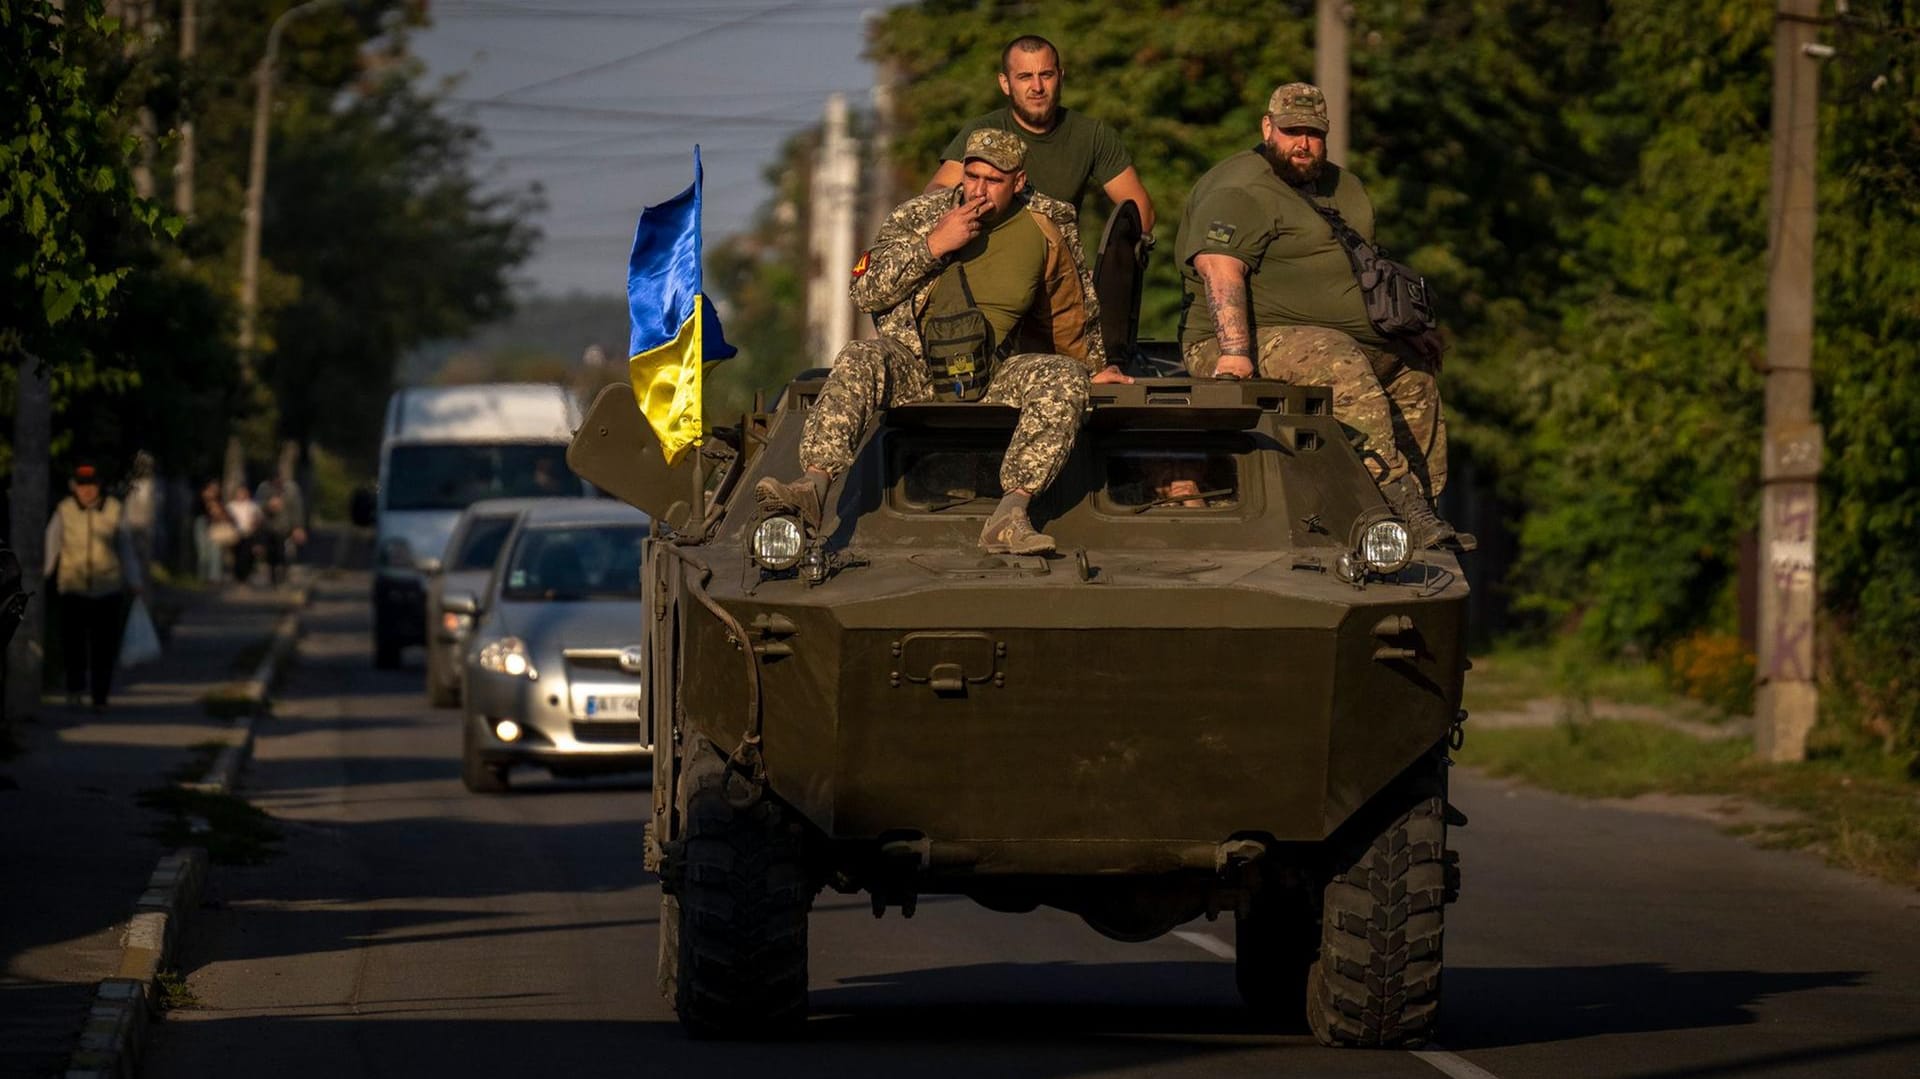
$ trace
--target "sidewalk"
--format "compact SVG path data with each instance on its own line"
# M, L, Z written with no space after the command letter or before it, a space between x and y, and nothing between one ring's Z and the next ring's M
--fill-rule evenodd
M164 849L151 835L160 817L135 803L140 791L168 785L173 773L194 759L194 746L226 738L237 721L208 717L202 698L248 675L240 665L273 635L277 620L295 605L295 592L230 586L216 591L177 593L184 607L160 659L118 675L110 709L104 714L64 707L58 695L46 698L38 718L15 725L21 755L0 763L0 1076L62 1075L99 982L117 974L130 915Z

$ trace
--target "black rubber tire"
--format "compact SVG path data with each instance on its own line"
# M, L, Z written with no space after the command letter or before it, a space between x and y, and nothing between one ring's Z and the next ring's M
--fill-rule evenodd
M1446 877L1445 760L1436 753L1399 780L1350 838L1323 892L1321 948L1307 978L1307 1019L1316 1038L1328 1047L1411 1048L1427 1042L1437 1028L1440 1007Z
M696 756L681 780L687 785L677 895L662 898L662 932L677 935L672 968L659 976L688 1035L698 1039L733 1040L781 1038L798 1034L807 1012L807 919L811 896L803 859L803 827L784 806L766 796L741 809L730 802L728 772L713 753Z
M426 687L430 705L436 708L450 708L460 705L460 698L457 680L450 687L445 673L434 659L435 651L430 644L426 652Z
M382 631L377 622L373 632L374 643L373 656L373 666L380 670L392 670L400 668L402 647L387 633Z
M463 742L462 775L463 784L471 792L481 794L499 794L507 792L510 788L509 768L503 765L489 764L480 757L471 721L463 718Z
M1275 888L1256 894L1246 912L1236 916L1235 974L1237 986L1245 1005L1290 1031L1304 1029L1309 970L1319 954L1322 933L1318 917L1308 896L1297 891Z

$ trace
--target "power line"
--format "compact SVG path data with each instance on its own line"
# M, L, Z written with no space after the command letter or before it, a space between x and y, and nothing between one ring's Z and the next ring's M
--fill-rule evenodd
M801 3L789 2L707 27L668 41L656 44L624 56L520 87L494 95L492 100L499 101L600 74L683 45L726 29L747 24L771 14L802 7Z

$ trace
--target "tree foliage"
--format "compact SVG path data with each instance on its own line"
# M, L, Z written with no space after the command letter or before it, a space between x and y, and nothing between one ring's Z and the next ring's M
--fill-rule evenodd
M1376 203L1382 241L1422 269L1446 297L1454 347L1443 380L1456 444L1519 510L1520 559L1505 581L1544 628L1572 632L1596 649L1661 649L1700 628L1733 628L1740 538L1756 521L1765 329L1773 28L1771 7L1733 0L1679 5L1646 0L1358 0L1352 30L1352 161ZM1920 7L1909 0L1857 0L1824 34L1838 54L1822 71L1816 330L1817 413L1826 430L1820 568L1840 701L1858 702L1860 723L1911 751L1920 740L1920 653L1909 628L1920 616L1920 354L1920 86ZM1252 143L1266 94L1278 83L1312 77L1312 3L1191 0L1169 5L1060 0L1044 4L937 0L893 10L875 28L872 51L902 70L905 129L897 143L903 173L923 178L960 122L1001 102L992 78L1001 45L1019 33L1042 33L1062 47L1065 102L1118 127L1160 212L1142 333L1170 337L1178 298L1170 245L1192 180L1227 153Z

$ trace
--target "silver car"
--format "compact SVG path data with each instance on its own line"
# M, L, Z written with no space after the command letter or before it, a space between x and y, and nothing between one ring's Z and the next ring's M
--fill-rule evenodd
M479 595L486 589L491 572L514 521L523 510L543 499L487 499L467 507L455 524L437 571L429 578L426 600L426 689L433 707L453 707L460 703L460 654L472 628L472 615L444 610L443 599L446 595Z
M650 522L644 513L618 502L545 501L520 512L482 595L444 593L443 609L476 619L462 654L463 702L463 780L470 790L489 794L506 791L514 764L536 764L560 777L650 768L653 747L643 740L640 566Z

